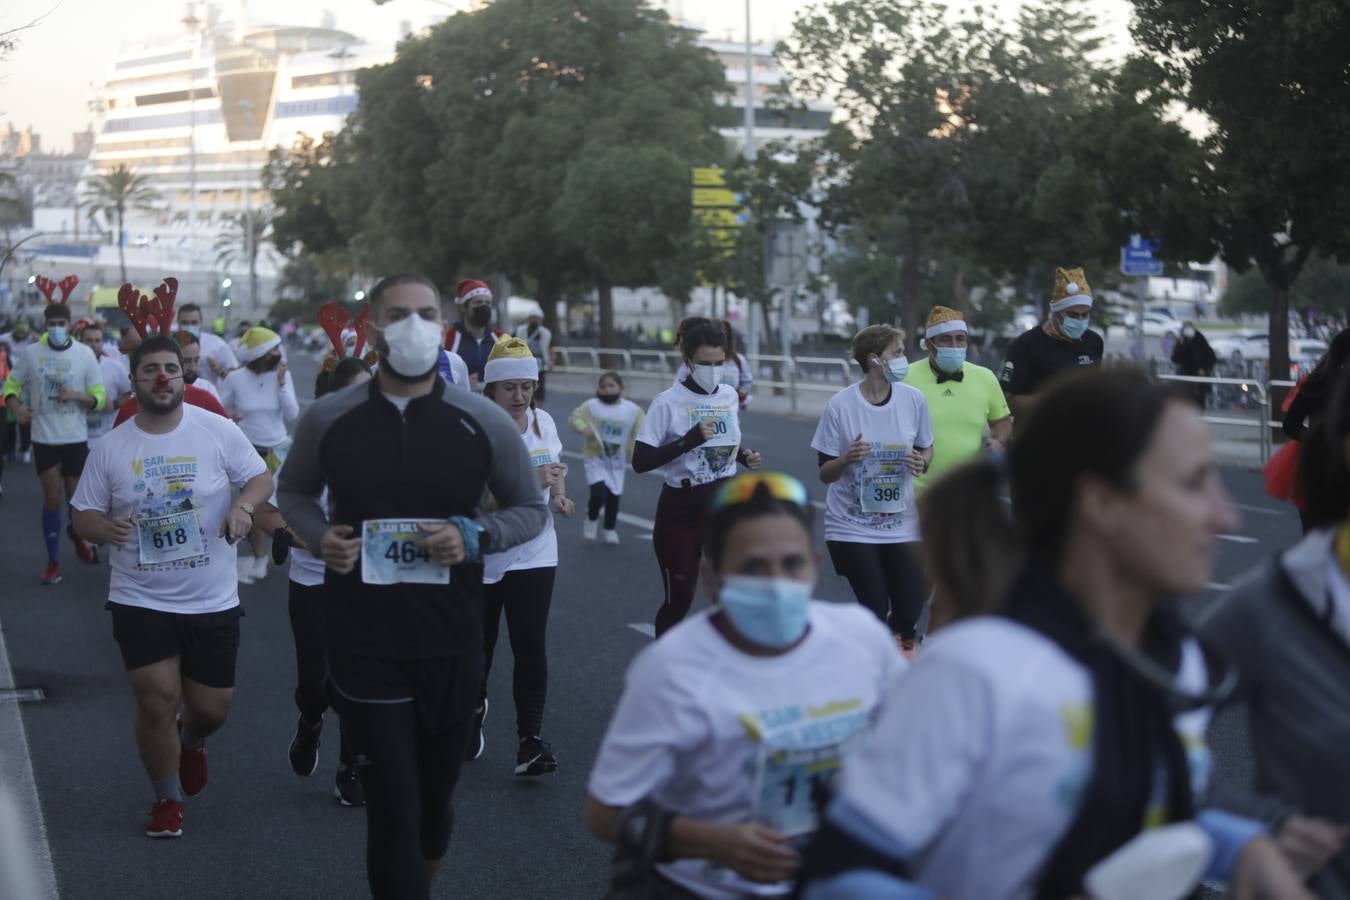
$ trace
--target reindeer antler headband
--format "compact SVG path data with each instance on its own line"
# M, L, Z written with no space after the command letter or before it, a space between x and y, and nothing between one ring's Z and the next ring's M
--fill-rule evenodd
M35 276L35 285L41 294L45 297L49 304L56 303L68 304L76 286L80 283L78 276L72 274L65 277L59 282L54 282L44 276ZM61 300L54 299L53 294L58 287L62 291Z
M129 283L123 283L118 294L118 305L131 321L133 326L143 339L150 337L152 333L167 334L171 326L178 284L178 280L172 276L164 277L162 284L154 289L154 299L150 298Z
M342 305L334 301L321 307L318 314L318 322L330 340L335 353L324 361L325 370L331 370L338 360L347 355L343 339L343 332L349 325L355 330L356 342L351 355L359 358L366 343L365 325L369 320L371 312L370 304L366 302L354 320Z

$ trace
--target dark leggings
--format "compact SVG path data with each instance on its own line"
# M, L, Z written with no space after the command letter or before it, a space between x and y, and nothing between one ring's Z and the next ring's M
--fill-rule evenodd
M508 636L514 660L512 688L516 713L518 738L523 739L540 735L546 699L548 674L546 647L546 631L556 567L546 567L507 572L500 582L484 586L484 674L482 696L487 697L487 677L491 667L503 611L507 622Z
M376 900L425 900L431 895L425 862L442 859L447 849L453 825L452 794L460 773L469 731L469 720L457 721L446 733L430 734L419 715L416 702L370 703L342 700L342 719L352 734L354 746L366 757L360 773L367 800L367 871L372 898Z
M664 601L656 616L655 631L657 638L686 617L696 594L703 539L703 515L708 500L721 482L713 482L693 487L677 488L665 485L659 498L653 533L653 545L663 581Z
M603 526L605 530L615 530L620 501L620 495L613 493L604 482L597 482L589 485L590 491L587 512L588 519L594 521L599 517L602 506L604 511L604 522Z
M889 625L893 633L905 638L913 638L926 601L925 583L917 554L917 543L873 544L836 541L827 541L827 547L836 572L847 579L859 603L873 611L882 622Z
M295 645L297 674L297 686L294 693L295 705L309 724L318 722L327 709L336 707L332 699L332 687L329 676L326 646L327 622L327 595L323 585L305 586L290 580L288 602L289 616ZM350 766L355 759L346 730L339 715L340 760L343 766Z

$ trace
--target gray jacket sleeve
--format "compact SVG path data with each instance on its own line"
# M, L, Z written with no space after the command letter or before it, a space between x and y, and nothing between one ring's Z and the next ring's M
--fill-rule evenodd
M491 401L476 395L454 392L452 402L465 405L484 428L491 447L492 461L488 481L488 489L497 501L497 511L479 514L475 519L490 535L489 552L499 552L530 540L542 531L550 514L541 492L529 455L513 420Z
M291 448L278 475L277 495L279 508L290 529L299 536L317 557L320 540L330 525L319 498L325 485L319 459L319 446L322 435L332 420L332 403L318 402L312 403L301 417L293 434Z
M1205 640L1239 671L1239 686L1230 706L1217 717L1210 731L1229 731L1234 727L1233 716L1239 716L1249 737L1248 708L1261 691L1261 680L1266 664L1267 623L1262 614L1262 606L1269 610L1276 592L1281 589L1272 562L1241 581L1229 595L1217 601L1218 608L1201 623L1200 632ZM1278 826L1286 816L1295 811L1291 805L1257 788L1251 775L1212 778L1207 798L1208 805Z

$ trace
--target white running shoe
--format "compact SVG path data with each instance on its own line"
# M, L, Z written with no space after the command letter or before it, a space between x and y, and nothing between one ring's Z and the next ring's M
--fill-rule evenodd
M265 553L264 555L252 558L253 569L252 574L255 581L262 581L267 577L269 569L268 565L269 561L268 557Z
M583 535L585 540L592 541L596 540L599 527L599 523L598 519L586 519L583 523Z
M620 541L617 530L610 530L606 529L603 533L604 543L610 545L618 545Z
M22 455L22 462L25 464L31 464L32 460L31 450L27 451L24 451Z
M237 556L237 575L239 584L253 584L257 580L254 576L254 558L249 554L241 553Z

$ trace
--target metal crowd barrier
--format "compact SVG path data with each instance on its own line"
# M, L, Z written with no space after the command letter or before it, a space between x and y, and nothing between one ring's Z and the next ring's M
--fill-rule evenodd
M856 380L852 361L845 358L793 357L759 354L744 354L752 369L756 391L769 390L789 399L791 413L798 413L800 397L809 394L832 394ZM651 380L664 387L677 372L682 362L681 354L674 350L558 346L553 348L555 359L554 372L598 377L604 371L617 370L627 380ZM1202 417L1212 425L1256 430L1263 465L1270 457L1272 448L1271 429L1280 427L1282 423L1271 418L1271 388L1294 388L1294 382L1285 380L1264 381L1257 378L1204 377L1158 374L1157 379L1164 381L1215 386L1232 386L1254 394L1259 416L1247 418L1208 413Z

